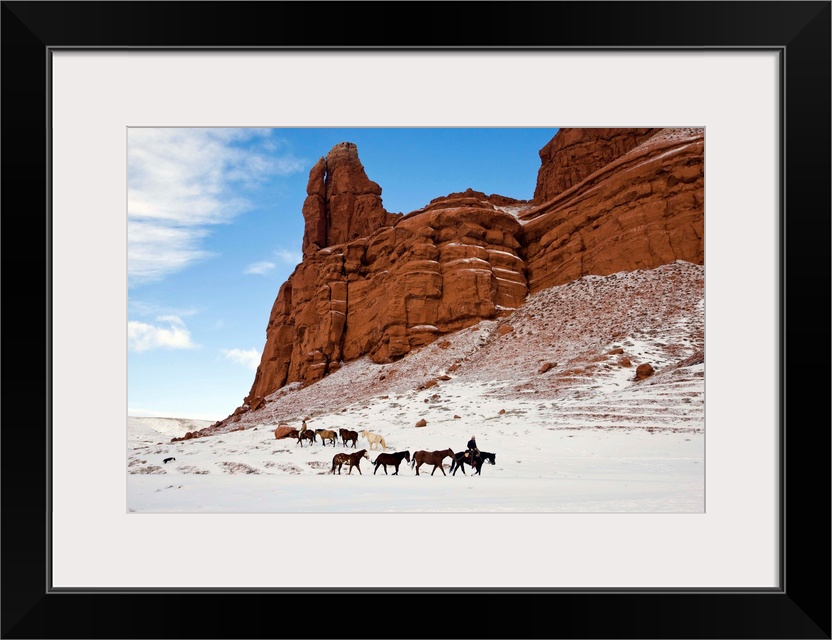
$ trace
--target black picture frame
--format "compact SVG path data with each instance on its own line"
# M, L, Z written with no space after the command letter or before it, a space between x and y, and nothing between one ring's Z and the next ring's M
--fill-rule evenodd
M3 638L146 638L339 637L682 638L830 638L830 431L828 358L830 341L830 2L399 2L10 2L2 2L0 42L2 49L2 283L4 356L2 360L2 512L0 629ZM50 515L50 430L68 426L51 424L50 329L50 111L48 106L51 50L70 49L178 48L196 50L216 48L511 49L515 48L777 50L781 61L781 176L780 318L781 582L777 589L577 590L362 590L276 593L265 590L153 590L56 592L50 588L48 554ZM743 246L737 259L754 259Z

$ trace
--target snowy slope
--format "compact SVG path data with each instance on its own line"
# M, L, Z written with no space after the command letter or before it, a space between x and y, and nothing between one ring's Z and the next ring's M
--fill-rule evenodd
M420 511L535 512L702 512L704 508L704 267L678 261L654 270L588 277L540 292L508 316L443 337L393 364L375 365L367 358L348 363L325 379L304 389L292 384L271 395L263 409L242 416L225 434L170 443L186 427L143 417L130 419L128 443L128 509L141 512L416 512ZM298 428L305 417L310 428L346 428L383 434L389 451L461 449L474 433L482 450L497 453L497 465L486 465L478 478L459 473L451 478L402 465L399 477L372 475L376 453L362 437L357 447L368 449L369 459L348 477L330 474L334 453L349 451L344 446L300 445L294 440L275 440L273 432L278 423ZM655 373L642 381L634 378L638 364L650 364Z

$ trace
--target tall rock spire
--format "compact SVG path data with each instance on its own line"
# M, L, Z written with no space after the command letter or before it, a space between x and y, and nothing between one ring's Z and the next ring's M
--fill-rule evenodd
M383 206L381 196L382 190L380 186L369 179L359 158L356 144L349 142L343 142L333 146L326 157L319 160L310 172L306 199L303 206L305 229L302 248L304 255L332 245L342 244L361 237L365 237L382 227L392 224L398 216L387 213Z

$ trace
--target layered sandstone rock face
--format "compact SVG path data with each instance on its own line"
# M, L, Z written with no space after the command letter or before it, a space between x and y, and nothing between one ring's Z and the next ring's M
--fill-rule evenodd
M532 293L588 275L606 275L622 271L653 268L681 260L704 265L704 130L695 128L657 130L624 130L608 139L608 130L562 130L541 153L544 163L539 174L534 207L520 214L524 232L523 257L527 265L529 288ZM598 158L611 158L598 169ZM562 173L581 178L576 184ZM584 152L571 161L574 149ZM600 148L595 154L588 152L594 145ZM584 158L581 166L573 166L578 158ZM565 131L565 141L560 144L559 139Z
M520 306L528 295L524 264L518 253L522 228L516 217L497 207L518 204L516 200L499 196L492 197L470 190L434 200L427 207L403 217L386 213L381 204L381 189L367 178L354 145L342 142L311 170L305 212L304 259L280 290L269 319L266 344L251 392L245 401L252 410L259 407L266 395L295 380L309 385L341 367L339 363L369 354L375 363L391 362L447 333L499 316Z
M435 199L425 208L403 216L388 213L382 206L381 187L367 178L354 143L339 143L310 170L304 214L303 261L280 289L269 319L266 343L251 391L237 412L257 409L269 394L291 382L313 383L339 368L342 362L368 355L377 363L393 361L445 334L505 314L523 304L528 294L590 274L605 275L619 271L652 268L678 260L704 264L704 132L700 129L563 129L539 152L542 161L533 202L468 190Z
M562 128L554 138L540 150L541 167L539 171L533 200L540 202L548 200L584 180L590 175L631 150L658 132L656 128L594 128L586 129Z

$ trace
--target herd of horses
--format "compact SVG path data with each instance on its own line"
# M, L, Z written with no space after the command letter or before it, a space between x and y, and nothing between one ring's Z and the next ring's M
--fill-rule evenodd
M433 451L419 450L411 455L410 451L386 452L387 446L384 437L379 434L364 430L360 432L341 428L337 432L333 429L308 429L304 420L302 429L293 429L285 437L297 439L297 444L303 447L306 440L311 445L319 439L323 447L330 443L334 448L339 438L343 446L357 449L358 436L362 436L368 441L369 451L380 447L382 452L370 463L374 466L374 476L380 467L388 474L387 466L394 468L392 475L398 475L400 466L404 459L415 471L415 475L420 475L419 470L424 465L432 466L431 477L438 468L445 476L444 460L450 457L450 468L448 472L454 476L459 469L467 476L464 466L469 465L475 475L481 475L481 470L484 463L496 464L496 454L482 451L467 451L455 452L451 449ZM342 466L347 465L347 475L351 474L353 467L361 474L360 461L370 458L368 448L351 453L336 453L329 473L341 475Z
M450 457L452 462L448 473L456 476L456 471L461 470L467 476L463 465L468 464L474 471L474 475L481 475L481 468L485 462L496 465L496 454L480 451L472 454L468 450L456 453L450 449L435 451L418 450L412 456L408 450L391 453L381 452L372 463L375 475L380 467L388 474L387 467L390 466L396 470L391 475L398 475L400 466L403 460L410 464L418 477L421 465L432 465L431 477L438 468L445 476L444 463L445 458ZM369 452L365 449L351 453L337 453L333 458L330 473L340 475L342 467L346 464L348 468L348 476L354 467L361 474L360 462L364 459L369 460Z
M339 439L344 446L356 449L359 434L368 440L370 451L380 447L382 451L386 451L386 441L382 435L365 430L361 432L340 428L337 433L331 429L306 429L305 424L301 429L292 429L283 437L296 439L298 444L303 447L305 441L309 441L310 445L319 440L323 446L330 444L334 447Z

